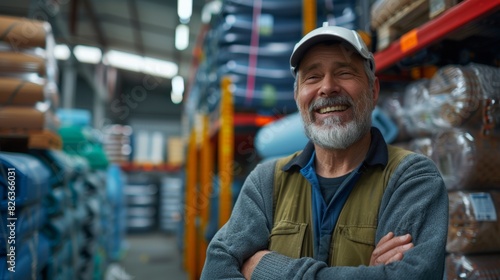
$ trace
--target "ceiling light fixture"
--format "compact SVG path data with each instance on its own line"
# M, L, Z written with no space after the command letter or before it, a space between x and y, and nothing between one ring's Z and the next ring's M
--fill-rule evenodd
M102 56L102 52L99 48L90 46L78 45L74 47L73 52L75 56L78 61L84 63L97 64L101 62Z
M59 44L54 46L54 57L58 60L66 60L70 58L71 52L68 46L64 44Z
M168 61L153 58L147 57L145 57L142 72L153 75L166 78L171 78L178 74L178 67L175 63Z
M172 103L177 104L181 103L183 99L183 95L178 94L172 91L171 94L171 99Z
M177 12L181 23L188 23L190 20L191 15L192 17L192 0L178 0L177 3Z
M189 43L189 28L187 25L181 24L176 27L175 34L175 48L181 51L184 50L188 47Z
M106 53L105 57L104 62L116 68L137 72L142 72L143 61L143 57L133 54L115 50L111 50Z
M177 76L173 77L171 82L172 84L172 92L178 94L183 95L184 91L184 80L182 76Z
M138 55L115 50L109 50L105 55L103 59L104 63L116 68L137 72L140 72L160 77L169 78L169 79L177 75L178 71L178 64L169 61L153 58L140 56Z

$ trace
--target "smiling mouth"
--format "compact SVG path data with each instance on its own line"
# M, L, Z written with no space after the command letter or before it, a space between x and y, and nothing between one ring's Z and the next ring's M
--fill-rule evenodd
M346 105L337 105L333 106L330 106L321 108L318 110L317 111L318 113L323 114L334 112L339 112L347 110L349 107Z

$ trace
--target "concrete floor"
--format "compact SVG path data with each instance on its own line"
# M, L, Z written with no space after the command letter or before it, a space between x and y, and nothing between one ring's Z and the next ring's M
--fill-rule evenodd
M124 277L115 277L121 280L166 280L184 280L189 277L183 268L182 256L178 244L178 240L176 235L171 235L161 232L149 232L147 233L142 233L128 234L126 237L126 253L124 258L120 264L125 273L129 276L121 275Z

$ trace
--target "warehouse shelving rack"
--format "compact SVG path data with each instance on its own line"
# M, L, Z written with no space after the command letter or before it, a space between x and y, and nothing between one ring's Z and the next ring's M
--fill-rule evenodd
M377 52L374 54L378 75L403 59L417 52L442 40L452 33L459 31L466 26L474 23L483 18L497 14L500 9L500 0L464 0L446 11L442 14L422 25L402 35L401 38L391 43L386 49Z

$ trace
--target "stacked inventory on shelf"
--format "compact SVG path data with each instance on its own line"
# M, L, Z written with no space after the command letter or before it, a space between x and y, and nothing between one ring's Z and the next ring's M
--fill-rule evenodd
M16 149L25 149L26 146L40 148L60 148L60 139L57 135L58 121L55 114L59 101L58 89L56 82L57 65L53 55L54 41L51 27L48 23L30 19L4 16L0 16L0 72L0 127L1 143L4 147L11 146Z
M178 176L166 176L161 179L160 191L159 220L159 228L163 231L167 233L174 233L178 232L180 224L182 211L183 211L182 200L182 179Z
M466 66L448 65L440 68L431 79L420 79L409 84L406 88L402 105L392 99L388 105L397 117L402 132L401 137L411 137L406 144L409 149L423 154L433 159L443 176L449 197L449 224L447 244L447 274L449 279L455 279L462 269L463 275L500 275L500 271L492 267L492 261L484 256L500 259L500 241L497 237L500 233L500 176L498 170L500 163L500 115L497 106L500 95L500 84L490 82L500 79L500 68L472 63ZM474 270L464 272L471 263Z
M415 0L376 0L371 7L371 27L376 30L377 36L377 50L381 50L386 48L393 42L409 31L420 26L449 9L462 0Z
M106 249L108 259L112 262L119 261L123 256L125 247L124 242L126 230L126 208L125 185L127 181L127 176L117 164L110 164L107 170L107 181L106 196L110 204L109 222L111 226L108 230L109 238L104 244ZM104 228L108 226L107 224L103 224Z
M153 230L157 228L158 206L158 187L153 177L143 173L136 173L134 174L129 174L128 181L125 186L124 190L126 202L126 228L128 232L144 232Z
M500 275L500 246L498 237L500 233L500 179L498 169L500 165L500 111L498 105L500 101L500 75L498 46L500 42L497 32L489 32L498 29L497 17L500 6L500 1L407 1L377 0L372 7L372 27L377 30L376 38L378 42L375 58L379 74L390 76L397 73L408 82L398 81L403 86L396 95L383 98L382 108L392 116L400 129L396 143L432 158L443 176L449 197L449 226L447 242L446 272L445 279L498 279Z
M222 3L220 15L212 18L209 30L204 38L203 48L205 55L199 66L187 106L195 110L205 110L212 111L218 108L220 99L220 85L222 77L231 77L233 101L236 111L256 111L271 114L291 113L297 110L293 96L293 79L289 67L289 59L295 43L301 39L303 27L301 19L302 7L302 0L286 1L245 1L227 0ZM338 1L317 1L318 13L317 21L319 26L322 22L327 20L340 26L357 29L357 22L356 5L351 1L336 0Z
M49 241L43 231L47 218L44 211L43 198L50 190L51 175L47 167L40 161L30 155L6 152L0 152L0 185L1 197L0 212L1 216L0 257L0 279L28 279L33 275L40 278L48 261L50 252Z
M118 164L127 163L131 161L132 148L131 144L132 128L127 125L121 125L115 124L113 125L109 125L103 128L104 140L103 138L105 151L109 161Z
M55 113L59 102L56 80L57 67L53 55L54 41L51 26L46 22L23 18L0 16L0 89L0 182L2 193L1 217L2 221L2 246L0 270L3 279L26 279L34 276L42 278L50 264L51 246L52 241L45 231L51 222L45 200L52 195L52 184L55 179L51 175L50 167L42 161L27 152L31 149L61 149L61 140L57 133L59 123Z
M73 200L76 207L85 207L85 216L78 229L82 234L84 245L72 253L80 255L80 261L75 268L80 275L87 279L97 276L103 275L106 265L111 262L118 261L123 254L123 240L125 229L124 223L125 207L124 187L127 179L118 166L110 163L105 153L103 136L101 132L90 126L90 114L87 110L67 109L58 111L58 115L61 120L61 125L59 132L63 141L63 151L72 158L81 158L88 164L88 172L83 174L83 190L73 190Z

